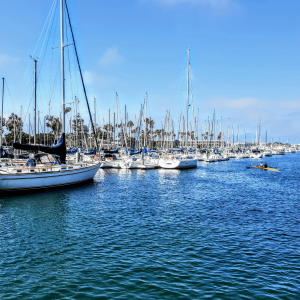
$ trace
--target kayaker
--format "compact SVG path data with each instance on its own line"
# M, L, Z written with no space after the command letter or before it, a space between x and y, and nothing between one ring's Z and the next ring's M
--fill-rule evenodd
M266 162L264 165L264 168L268 168L268 166Z
M259 166L260 167L264 167L263 162L261 162Z

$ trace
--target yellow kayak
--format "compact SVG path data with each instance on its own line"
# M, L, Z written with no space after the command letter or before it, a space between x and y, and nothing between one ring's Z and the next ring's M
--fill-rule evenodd
M270 168L266 167L268 168L256 166L251 166L251 168L264 169L265 170L276 171L280 171L277 169Z

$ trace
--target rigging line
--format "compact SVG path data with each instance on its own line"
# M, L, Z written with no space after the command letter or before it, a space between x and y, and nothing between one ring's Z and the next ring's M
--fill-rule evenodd
M195 127L196 127L194 113L194 108L193 93L192 84L192 80L191 71L190 73L190 79L191 91L192 105L193 120L194 127L194 131L196 130Z
M58 0L54 0L54 2L53 2L50 10L45 23L39 38L35 48L33 52L32 56L34 56L34 54L39 43L40 37L41 39L42 34L47 23L47 21L52 10L53 5L55 1L56 1ZM15 100L16 100L18 96L20 91L25 78L27 73L32 60L31 61L31 58L29 62L26 70L20 85L16 95Z
M51 56L51 66L50 71L51 69L50 76L50 88L52 84L52 77L53 61L53 57L54 49L53 51L55 40L55 39L57 31L57 27L59 22L56 22L56 21L58 14L58 10L56 10L56 13L54 17L53 23L55 23L55 27L54 31L52 47ZM51 87L49 90L49 100L51 97Z
M70 56L69 47L67 47L68 59L69 64L69 68L70 80L71 86L72 100L74 95L73 90L73 85L71 71ZM68 38L67 22L66 24L65 22L66 35L67 41L67 45L69 45Z
M53 18L53 15L54 13L57 0L54 0L55 3L53 7L51 16L49 22L45 36L41 49L39 56L40 57L42 53L44 46L46 38L48 35L48 32L51 24L53 24L52 22ZM49 37L48 37L48 41L49 41ZM51 28L52 30L52 25ZM47 43L48 45L48 42Z
M49 105L50 105L53 98L54 90L58 76L59 70L60 62L58 62L56 73L52 89L52 91L49 101ZM50 88L51 90L51 87Z
M37 43L32 55L33 57L34 55L38 45L41 38L46 25L48 21L48 19L50 15L53 8L53 6L56 1L57 0L54 0L51 7L48 15L43 28Z
M74 61L75 75L76 87L76 91L77 95L79 95L78 86L78 82L77 71L75 67L76 65L75 55L72 57L74 57ZM74 52L75 54L75 49Z
M30 92L31 92L32 86L34 81L34 77L32 76L31 84L30 85L26 99L27 99L25 103L26 103L24 106L27 106L27 104ZM33 93L32 91L32 96L28 106L27 111L24 118L26 118L28 114L29 110L33 97Z
M179 83L177 87L175 98L175 101L178 100L178 117L179 119L180 111L180 100L178 96L178 92L179 92L180 85L182 78L185 67L185 60L184 62L181 74Z
M12 99L11 95L7 82L6 78L4 81L8 92L11 103L11 108L8 110L11 111L11 112L16 110L14 103L14 101Z
M55 10L54 8L51 17L45 37L43 45L44 46L45 41L47 36L48 36L47 42L46 46L46 50L48 48L48 44L50 39L52 28L53 22L50 22L53 21L53 14ZM37 82L38 81L41 75L41 72L42 68L46 53L46 51L45 49L43 57L39 66L39 70L37 78ZM43 88L45 95L45 97L47 100L47 96L45 88L43 82L42 83ZM48 34L49 28L51 24L51 26L49 36ZM42 52L43 46L40 53L40 57L42 53ZM58 0L54 0L56 1ZM55 6L54 7L55 9ZM42 77L41 78L42 80Z
M83 78L79 61L78 53L77 52L75 40L73 32L70 18L67 5L66 0L64 0L65 5L68 17L70 28L72 35L74 46L75 51L78 64L78 66L80 73L82 83L86 100L87 105L90 118L92 121L92 117L88 100L86 91L85 86L83 79ZM98 149L98 145L97 138L93 122L92 123L93 132L95 140Z

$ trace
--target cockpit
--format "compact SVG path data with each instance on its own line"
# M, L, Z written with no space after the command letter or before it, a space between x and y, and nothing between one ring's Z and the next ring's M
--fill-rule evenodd
M44 154L37 154L32 157L29 158L26 163L26 166L34 167L34 166L42 164L45 165L54 165L61 164L59 156L54 154L48 154L42 153Z

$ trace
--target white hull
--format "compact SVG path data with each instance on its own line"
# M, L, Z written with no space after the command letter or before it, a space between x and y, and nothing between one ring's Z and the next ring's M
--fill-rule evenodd
M40 172L17 174L0 174L0 191L7 192L19 191L26 190L36 190L64 186L75 184L87 181L92 180L99 169L100 164L93 164L88 166L82 167L77 169L47 172Z
M250 158L255 159L261 159L262 158L262 154L251 154Z
M161 168L168 169L184 169L193 168L197 167L197 163L198 159L187 159L189 160L181 159L183 160L177 159L162 159L159 161L159 165Z
M156 169L160 167L158 165L144 164L145 165L141 164L139 165L138 166L139 169L145 169L143 170L150 169Z
M138 169L140 164L141 163L136 162L138 161L129 160L125 160L121 162L120 163L120 168L123 169Z
M265 153L264 152L263 157L271 157L272 155L272 153Z

